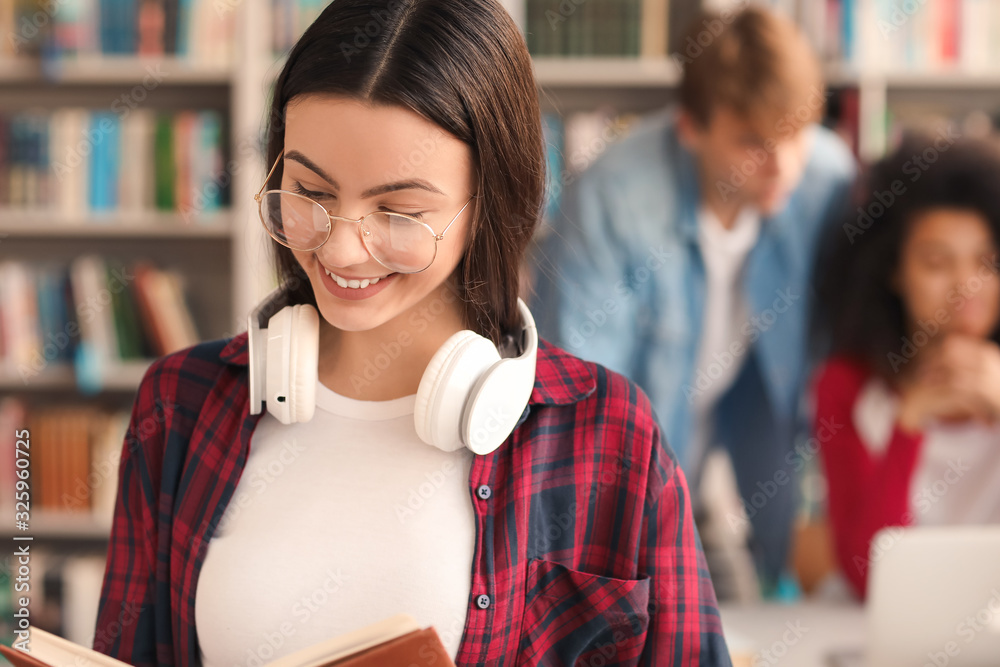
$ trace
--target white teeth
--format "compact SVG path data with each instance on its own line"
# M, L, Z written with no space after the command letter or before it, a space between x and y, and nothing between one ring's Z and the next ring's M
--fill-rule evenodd
M331 272L324 267L325 271L341 288L362 289L374 284L378 283L381 277L372 279L364 279L359 281L355 279L347 280Z

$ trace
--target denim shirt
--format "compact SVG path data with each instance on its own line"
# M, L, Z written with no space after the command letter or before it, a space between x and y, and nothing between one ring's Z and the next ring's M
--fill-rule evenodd
M629 377L647 392L669 443L689 475L699 462L690 460L693 395L712 381L712 367L696 369L704 313L705 269L698 243L698 211L701 199L697 159L679 142L673 110L647 118L625 138L611 147L563 192L559 212L540 244L536 273L536 302L533 308L540 334L576 355L600 363ZM796 473L804 467L794 448L795 435L806 425L801 399L807 374L811 268L818 239L827 225L836 223L847 203L856 170L853 155L835 133L816 124L804 130L811 133L806 166L800 182L780 212L763 218L759 237L746 258L742 284L750 315L740 326L749 337L750 347L716 359L716 363L741 365L737 379L716 406L712 421L712 443L726 447L733 459L739 489L753 529L755 557L764 579L775 580L785 562L797 493ZM742 167L749 172L756 166L749 154ZM740 186L738 174L728 185Z

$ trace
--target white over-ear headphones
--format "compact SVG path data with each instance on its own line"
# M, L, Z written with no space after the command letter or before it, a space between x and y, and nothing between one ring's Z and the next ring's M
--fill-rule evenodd
M534 385L538 339L533 317L522 299L517 300L524 323L520 343L520 355L503 358L492 341L470 330L460 331L451 336L433 356L419 382L414 411L415 428L420 439L445 451L453 451L465 445L476 454L487 454L498 448L515 428L527 404ZM284 424L311 420L314 415L318 372L319 317L314 307L308 304L290 304L288 292L280 287L264 299L248 316L250 414L260 414L264 402L271 414Z

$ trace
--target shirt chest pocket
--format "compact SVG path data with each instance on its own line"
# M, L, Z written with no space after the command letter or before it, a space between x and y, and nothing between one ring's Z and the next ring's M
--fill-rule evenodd
M614 578L577 571L547 560L531 559L528 564L526 595L516 667L588 665L621 666L637 665L644 646L649 623L648 609L650 580L648 576L635 580Z

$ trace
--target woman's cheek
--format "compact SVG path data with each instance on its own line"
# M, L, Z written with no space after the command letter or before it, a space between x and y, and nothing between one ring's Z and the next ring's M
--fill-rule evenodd
M925 270L918 270L909 274L906 280L907 284L903 291L907 294L906 305L910 316L915 319L922 320L934 317L939 310L954 311L964 298L951 280L944 274L938 272Z

